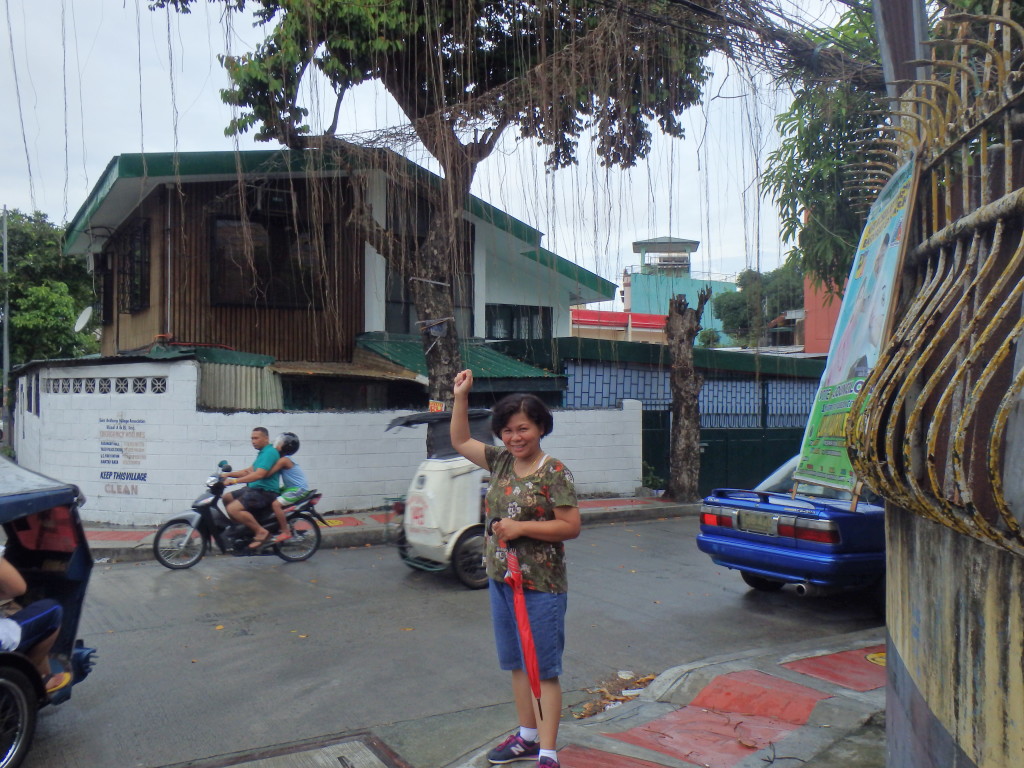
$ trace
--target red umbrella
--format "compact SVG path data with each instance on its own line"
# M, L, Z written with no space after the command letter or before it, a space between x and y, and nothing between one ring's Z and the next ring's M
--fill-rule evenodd
M503 542L507 555L507 570L504 580L513 590L514 608L524 666L529 680L531 690L537 702L539 718L543 719L538 661L523 590L523 581L517 551Z

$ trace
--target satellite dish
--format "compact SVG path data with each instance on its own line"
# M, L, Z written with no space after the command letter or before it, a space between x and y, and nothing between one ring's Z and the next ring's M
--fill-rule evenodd
M76 320L74 326L74 332L81 332L88 324L92 318L93 310L92 306L87 306L80 314Z

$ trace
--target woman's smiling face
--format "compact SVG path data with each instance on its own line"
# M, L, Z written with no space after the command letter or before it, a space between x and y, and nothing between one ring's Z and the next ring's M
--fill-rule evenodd
M542 429L524 413L520 411L512 415L501 431L499 436L506 448L516 458L524 461L534 457L541 450L539 445L542 434Z

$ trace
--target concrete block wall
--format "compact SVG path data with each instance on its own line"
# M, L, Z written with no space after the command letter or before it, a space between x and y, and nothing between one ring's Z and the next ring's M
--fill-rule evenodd
M30 409L26 377L19 378L14 440L19 465L79 486L88 498L82 514L87 521L149 526L188 508L219 461L228 460L236 469L249 465L255 456L248 439L253 426L265 426L272 436L287 429L299 435L303 445L296 457L312 484L324 493L322 511L359 510L383 507L388 498L404 495L415 470L425 455L426 427L386 429L388 423L402 412L302 413L298 412L222 413L196 411L196 393L201 369L192 360L97 366L47 367L32 371L39 381L38 406ZM573 473L580 495L632 495L641 480L641 403L628 399L617 409L556 411L554 432L542 443L546 452L563 460ZM100 392L101 380L107 380L110 392Z

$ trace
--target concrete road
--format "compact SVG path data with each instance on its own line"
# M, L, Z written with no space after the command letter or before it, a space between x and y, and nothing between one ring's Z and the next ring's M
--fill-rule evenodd
M97 668L64 705L44 710L27 768L147 768L188 763L234 753L365 730L372 731L414 767L443 765L463 747L436 737L437 723L457 715L464 720L506 712L510 698L506 675L495 667L485 591L467 591L450 576L409 570L389 546L344 550L323 550L306 563L286 564L276 558L208 558L191 570L172 572L153 562L96 567L79 636L99 649ZM580 692L624 669L649 674L712 655L869 628L880 624L868 600L857 596L801 599L789 589L773 594L750 592L736 573L717 568L695 547L696 518L587 527L569 547L570 591L565 689Z

